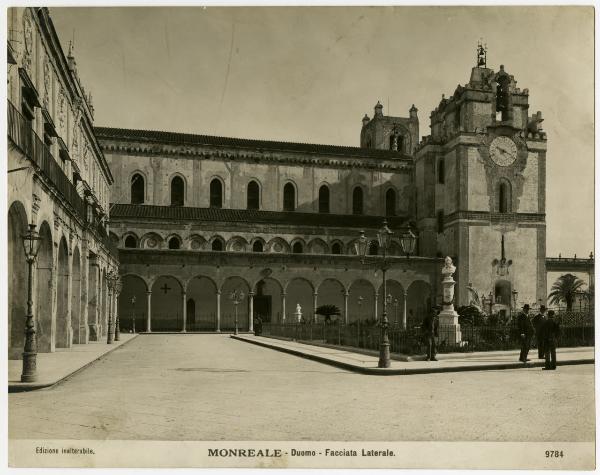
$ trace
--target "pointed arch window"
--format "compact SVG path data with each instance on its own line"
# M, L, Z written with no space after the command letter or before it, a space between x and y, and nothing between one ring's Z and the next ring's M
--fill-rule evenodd
M337 242L332 245L332 254L341 254L341 244Z
M364 214L363 213L363 191L361 187L358 186L354 188L353 193L353 204L352 208L353 210L353 214L358 215Z
M395 216L396 214L396 192L395 190L391 188L387 190L386 195L386 216Z
M168 242L168 248L171 249L180 249L181 245L179 239L176 237L172 237Z
M330 213L330 196L329 187L326 185L322 185L319 189L319 213Z
M223 189L221 181L216 178L211 181L210 186L210 208L222 208L223 202Z
M512 211L511 200L511 184L507 181L503 180L498 184L497 195L497 209L499 213L509 213Z
M132 176L131 183L131 204L143 204L145 200L145 188L144 179L141 174L136 173Z
M184 182L182 178L176 175L171 182L171 206L184 206L184 193L185 191Z
M220 239L216 239L212 241L211 249L214 251L223 251L223 243Z
M263 246L262 242L257 240L253 244L253 252L263 252Z
M283 194L283 207L284 211L295 211L295 189L292 183L288 183L284 185Z
M260 209L260 189L258 183L253 180L248 183L247 190L247 209L252 210L256 210Z

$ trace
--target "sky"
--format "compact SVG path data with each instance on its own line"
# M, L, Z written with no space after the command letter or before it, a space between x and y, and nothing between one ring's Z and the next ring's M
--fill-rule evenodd
M502 63L521 89L529 88L530 113L541 110L545 120L542 126L548 135L546 211L548 256L587 256L594 246L594 98L593 7L522 7L277 7L261 8L210 7L50 8L50 12L65 52L72 38L79 75L86 91L92 91L96 125L275 140L358 146L363 115L373 116L373 106L380 100L386 115L407 116L412 103L419 109L420 135L429 135L429 115L444 94L452 95L457 85L467 83L475 62L476 44L481 37L488 47L488 67L497 70Z

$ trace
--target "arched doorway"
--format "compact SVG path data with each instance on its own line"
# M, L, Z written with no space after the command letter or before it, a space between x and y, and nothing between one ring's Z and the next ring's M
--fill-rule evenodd
M36 262L37 264L35 281L36 285L36 334L39 352L50 352L54 350L52 309L53 295L53 242L50 227L45 220L39 228L41 241Z
M181 331L183 328L183 302L182 293L183 289L181 283L175 277L169 276L160 276L152 286L151 319L151 327L152 331Z
M402 320L404 305L404 288L398 281L386 279L387 307L386 306L388 322L391 328L402 326ZM381 284L378 291L378 306L379 312L383 312L383 303L384 299L383 290L383 284Z
M122 277L122 289L118 299L119 316L120 330L126 332L142 332L147 330L147 286L145 281L140 277L136 275L126 275Z
M411 283L407 290L408 290L407 303L407 328L420 325L424 318L431 310L431 287L426 281L418 280Z
M71 323L72 343L77 344L82 344L86 343L86 332L85 325L81 318L81 308L82 304L81 291L81 268L79 248L75 248L72 258L71 295Z
M345 321L345 307L344 296L345 290L343 285L338 281L334 279L325 279L320 285L317 292L317 308L323 305L334 305L339 308L341 314L330 318L333 320L339 319L337 320ZM323 321L325 317L318 315L316 317L317 321Z
M24 346L25 321L27 310L27 301L28 271L22 237L27 232L27 219L24 207L21 202L14 202L11 206L8 213L8 301L8 312L9 336L8 355L9 359L21 359Z
M281 322L282 318L282 286L278 281L272 278L264 278L257 282L254 292L255 293L253 305L254 317L260 317L263 322Z
M314 320L314 290L313 286L308 280L301 278L293 278L288 284L286 288L286 310L285 308L286 323L297 323L297 318L295 315L298 303L301 308L302 318L307 322Z
M187 314L186 327L187 331L215 331L217 328L217 287L211 278L201 276L196 276L188 282L186 295L188 304L193 301L193 318L190 312L190 305L187 309Z
M360 279L353 282L349 289L349 322L360 320L370 320L374 321L378 317L378 313L375 312L375 288L368 280Z
M239 290L244 292L244 297L237 307L238 323L238 330L243 331L249 331L249 325L248 317L249 313L249 304L248 295L250 288L247 282L240 277L235 276L226 279L221 288L221 331L233 331L235 328L235 306L231 297L232 291Z

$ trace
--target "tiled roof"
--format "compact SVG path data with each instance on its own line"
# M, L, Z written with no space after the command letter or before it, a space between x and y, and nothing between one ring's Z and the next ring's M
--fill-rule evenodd
M114 204L110 213L111 220L125 219L176 220L206 222L226 222L263 223L284 225L307 226L368 228L377 228L381 226L384 218L380 216L360 215L348 215L290 212L282 212L236 209L203 208L185 207L120 204ZM387 217L389 228L402 226L408 221L405 217Z
M225 137L158 131L102 127L95 127L96 136L100 140L122 140L180 145L229 147L249 149L309 153L335 155L350 157L370 157L396 159L410 157L396 151L345 146L274 141Z

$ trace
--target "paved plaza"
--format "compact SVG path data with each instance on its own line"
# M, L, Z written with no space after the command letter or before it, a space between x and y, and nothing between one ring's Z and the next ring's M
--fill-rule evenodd
M509 370L382 377L358 374L232 339L227 335L162 334L141 336L117 349L57 386L32 392L9 394L9 437L14 438L189 440L386 440L571 441L594 441L594 365L561 366L557 372L547 372L537 368Z

